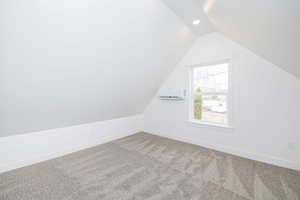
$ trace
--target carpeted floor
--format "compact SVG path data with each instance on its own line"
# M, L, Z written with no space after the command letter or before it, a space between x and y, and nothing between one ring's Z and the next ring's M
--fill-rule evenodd
M31 166L0 174L0 200L145 200L251 200L300 200L300 172L277 167L241 158L193 145L143 133L139 133L128 137L52 160Z

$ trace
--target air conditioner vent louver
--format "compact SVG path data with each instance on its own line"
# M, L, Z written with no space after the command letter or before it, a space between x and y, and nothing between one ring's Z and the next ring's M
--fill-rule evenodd
M185 90L167 90L162 92L161 92L159 96L160 99L163 100L175 100L180 101L185 99Z

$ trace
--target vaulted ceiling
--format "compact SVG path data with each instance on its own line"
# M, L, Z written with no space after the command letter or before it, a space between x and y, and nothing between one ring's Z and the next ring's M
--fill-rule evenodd
M0 137L10 135L116 118L137 114L141 113L157 90L167 74L171 71L185 53L196 37L182 21L168 8L159 0L100 0L0 0L0 80Z
M189 48L197 36L218 31L289 72L300 77L300 69L298 60L300 49L299 0L275 0L271 1L251 0L244 1L236 0L133 0L129 1L119 0L13 0L0 0L0 7L0 137L4 136L116 118L141 113L165 78ZM191 25L194 19L202 20L198 26Z
M300 27L299 23L300 17L300 0L274 0L270 1L254 0L187 0L182 1L176 0L163 0L169 7L175 11L195 33L203 33L205 28L206 31L217 31L222 33L229 38L249 49L258 55L300 78L299 51L300 53ZM198 18L202 21L197 27L192 25L192 21Z

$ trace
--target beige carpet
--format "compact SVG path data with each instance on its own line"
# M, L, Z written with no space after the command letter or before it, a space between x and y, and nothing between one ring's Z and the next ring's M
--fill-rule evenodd
M0 174L0 200L145 200L251 200L283 200L287 199L294 200L300 200L300 172L277 167L249 160L185 143L142 133L128 137L52 160L6 173Z

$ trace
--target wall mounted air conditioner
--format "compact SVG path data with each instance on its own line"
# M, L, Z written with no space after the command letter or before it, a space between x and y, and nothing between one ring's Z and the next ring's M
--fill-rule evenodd
M181 101L185 99L186 94L186 90L184 89L167 89L169 90L165 90L161 92L160 91L159 98L162 100L170 100Z

